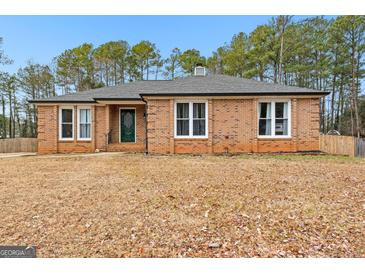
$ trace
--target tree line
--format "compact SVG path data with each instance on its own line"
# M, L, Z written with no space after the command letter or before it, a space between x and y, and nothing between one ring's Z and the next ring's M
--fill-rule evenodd
M37 136L37 115L35 106L27 102L29 100L82 91L105 86L113 86L139 80L173 79L192 74L195 66L199 64L206 65L210 74L222 74L293 86L329 91L330 95L321 100L320 123L321 132L325 133L331 130L338 130L341 134L358 136L365 135L365 98L361 91L365 73L364 66L365 54L365 16L340 16L333 19L327 19L321 16L312 17L297 21L291 16L276 16L263 25L258 26L249 34L241 32L233 36L231 40L219 47L209 56L202 56L199 50L193 48L183 51L177 47L171 50L169 56L162 57L159 49L153 42L144 40L134 45L122 40L108 42L96 47L88 42L77 47L66 50L52 60L49 65L30 62L16 73L12 74L0 71L0 138L33 137ZM1 49L2 38L0 38L0 64L4 67L13 61Z

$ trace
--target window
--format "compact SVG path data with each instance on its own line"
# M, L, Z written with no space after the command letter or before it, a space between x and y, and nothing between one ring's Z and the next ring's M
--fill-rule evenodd
M60 109L59 122L60 120L59 131L60 140L73 140L73 107L61 107Z
M271 103L264 102L259 104L260 108L259 109L259 135L271 135Z
M179 136L189 136L189 103L177 103L176 106L177 111L176 118L177 130L176 135Z
M259 102L259 120L258 131L259 137L290 137L290 101L273 101L269 102Z
M207 102L177 102L175 105L175 137L185 137L192 138L197 137L197 138L201 137L206 138L207 136Z
M206 123L205 114L205 103L193 103L193 135L196 136L205 136L205 121Z
M91 140L91 112L90 108L79 108L78 111L78 139L81 140Z

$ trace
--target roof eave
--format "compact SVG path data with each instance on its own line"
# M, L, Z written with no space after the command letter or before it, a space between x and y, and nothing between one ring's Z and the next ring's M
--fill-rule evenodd
M140 98L102 98L96 97L98 98L92 98L96 101L128 101L143 100L139 97Z
M223 93L141 93L140 95L142 98L148 96L152 97L155 96L155 97L160 96L169 96L173 97L178 96L210 96L288 96L292 95L296 96L300 96L304 95L308 96L322 96L327 95L331 92L283 92L279 93L273 92L265 92L259 93L255 92L249 93L225 93L221 92Z
M63 103L68 104L72 103L81 104L81 103L85 104L89 103L90 104L97 102L95 101L91 101L73 100L39 100L28 100L29 103L36 104L59 104Z

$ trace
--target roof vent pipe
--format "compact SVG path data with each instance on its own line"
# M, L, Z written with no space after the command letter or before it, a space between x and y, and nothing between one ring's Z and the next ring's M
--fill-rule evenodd
M205 67L201 65L197 65L194 70L194 76L206 76L206 69Z

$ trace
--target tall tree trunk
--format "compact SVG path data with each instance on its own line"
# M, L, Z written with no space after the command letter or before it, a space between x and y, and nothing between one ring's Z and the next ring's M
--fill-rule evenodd
M117 65L115 61L114 63L114 86L118 85L117 84Z
M121 83L124 84L125 82L125 74L124 76L125 72L124 65L122 64L120 68L120 75Z
M12 138L12 109L13 111L12 104L12 100L11 91L7 91L9 92L9 137Z
M278 75L277 70L278 72L277 68L277 64L275 61L273 67L274 71L274 75L273 77L274 79L273 78L274 82L275 83L279 82L277 81Z
M336 129L340 132L341 127L340 114L340 112L342 116L343 106L343 75L341 75L340 80L340 84L338 96L337 106L335 122L335 129Z
M109 76L110 78L109 73L109 66L106 61L105 66L105 70L106 76L105 74L106 82L106 86L109 86Z
M337 75L335 74L333 75L332 86L331 103L331 129L334 129L335 123L335 115L334 117L335 108L336 86L336 79Z
M2 95L2 105L3 123L2 127L3 125L3 138L5 139L7 136L7 131L6 118L5 111L6 113L5 100L4 95Z
M146 78L147 76L147 80L149 80L149 60L147 57L146 67L147 73Z
M279 66L278 75L279 81L278 81L281 85L282 81L282 71L283 59L283 55L284 39L284 34L285 28L284 23L283 21L283 26L281 36L280 49Z
M356 74L355 69L356 65L355 54L355 42L353 37L353 45L351 55L351 59L352 63L351 68L351 78L352 76L351 83L351 97L353 114L355 119L355 123L356 131L357 138L360 138L360 123L359 118L357 94L356 81Z

